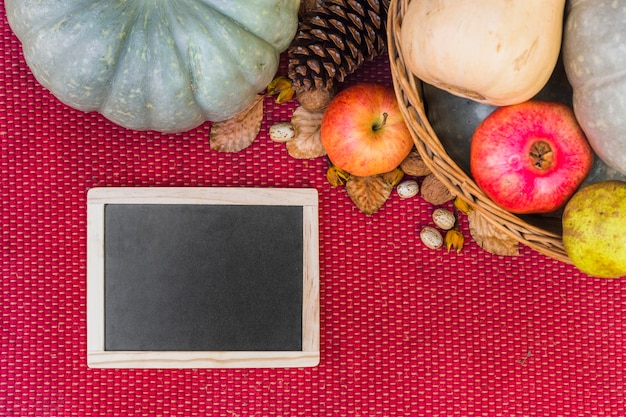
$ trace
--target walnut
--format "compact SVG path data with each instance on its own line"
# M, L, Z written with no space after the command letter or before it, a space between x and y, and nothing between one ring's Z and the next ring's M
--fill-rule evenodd
M404 159L400 166L403 171L409 176L422 177L431 174L431 170L427 166L423 160L417 149L413 148L409 155Z
M455 198L454 196L450 191L435 175L431 173L425 177L421 185L421 195L424 200L434 205L441 205Z
M310 90L296 91L297 98L301 106L309 112L322 112L322 114L336 93L333 89L312 89Z

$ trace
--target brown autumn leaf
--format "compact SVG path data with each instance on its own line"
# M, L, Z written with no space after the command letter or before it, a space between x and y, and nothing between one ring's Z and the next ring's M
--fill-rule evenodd
M385 174L362 177L354 176L350 176L347 181L345 186L348 195L359 209L364 213L370 215L377 211L387 200L390 196L394 186L385 176Z
M319 112L313 112L307 110L300 105L294 112L291 119L291 123L295 129L295 137L290 141L286 143L286 147L290 155L297 159L313 159L327 154L322 144L320 136L320 130L323 111Z
M493 254L508 256L519 256L519 242L509 236L503 232L497 229L481 214L476 210L471 210L468 215L469 230L472 237L476 242L480 246L485 250Z
M246 148L251 145L257 136L260 130L263 118L263 108L264 94L258 94L249 106L241 112L229 119L219 122L214 122L211 127L209 138L211 149L222 152L238 152Z

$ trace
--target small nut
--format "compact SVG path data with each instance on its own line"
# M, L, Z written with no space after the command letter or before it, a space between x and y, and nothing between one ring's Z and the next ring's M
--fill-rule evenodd
M433 211L432 216L434 222L440 229L445 230L449 230L453 228L456 222L455 215L451 211L444 208L438 208Z
M323 113L335 95L335 87L329 87L315 88L308 90L296 87L296 96L301 106L307 111L316 113L319 112Z
M454 199L454 195L450 191L434 174L428 174L423 180L421 186L421 195L424 200L434 205L441 205Z
M420 238L424 245L431 249L436 249L440 248L443 244L443 239L442 235L436 228L429 226L424 226L420 232Z
M406 180L399 183L396 188L397 194L402 198L408 198L416 196L419 192L419 185L417 181L413 180Z
M429 169L417 150L418 149L413 148L413 149L406 158L402 161L400 166L403 171L409 176L422 177L431 174L431 170Z
M291 141L295 138L295 127L290 123L277 123L269 127L269 135L271 140L275 142L283 143Z

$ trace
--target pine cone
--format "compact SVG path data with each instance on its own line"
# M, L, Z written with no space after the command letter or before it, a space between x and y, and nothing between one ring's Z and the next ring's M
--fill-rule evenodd
M323 0L320 5L306 15L289 49L288 75L297 93L314 89L332 89L335 82L343 82L345 77L353 72L366 61L375 58L386 50L386 21L390 0Z

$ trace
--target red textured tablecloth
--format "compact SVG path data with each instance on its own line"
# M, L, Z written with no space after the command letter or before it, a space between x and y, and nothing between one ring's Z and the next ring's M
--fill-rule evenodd
M419 241L418 229L429 221L431 207L418 198L403 200L394 195L379 212L369 217L360 212L341 189L329 186L325 179L326 160L296 160L288 156L284 146L269 141L266 130L272 123L288 120L296 104L276 105L268 98L262 132L251 147L237 154L216 153L208 148L209 124L180 135L133 132L115 126L97 114L84 114L64 106L35 82L24 62L18 40L10 33L3 7L0 70L0 182L1 271L0 292L0 416L521 416L625 416L625 342L626 281L595 279L524 247L518 258L489 255L470 240L465 221L461 226L468 242L461 254L427 250ZM320 195L321 315L321 362L318 367L303 369L165 370L90 370L86 365L86 191L94 186L188 186L315 187ZM367 65L348 80L348 84L366 80L392 83L385 56Z

